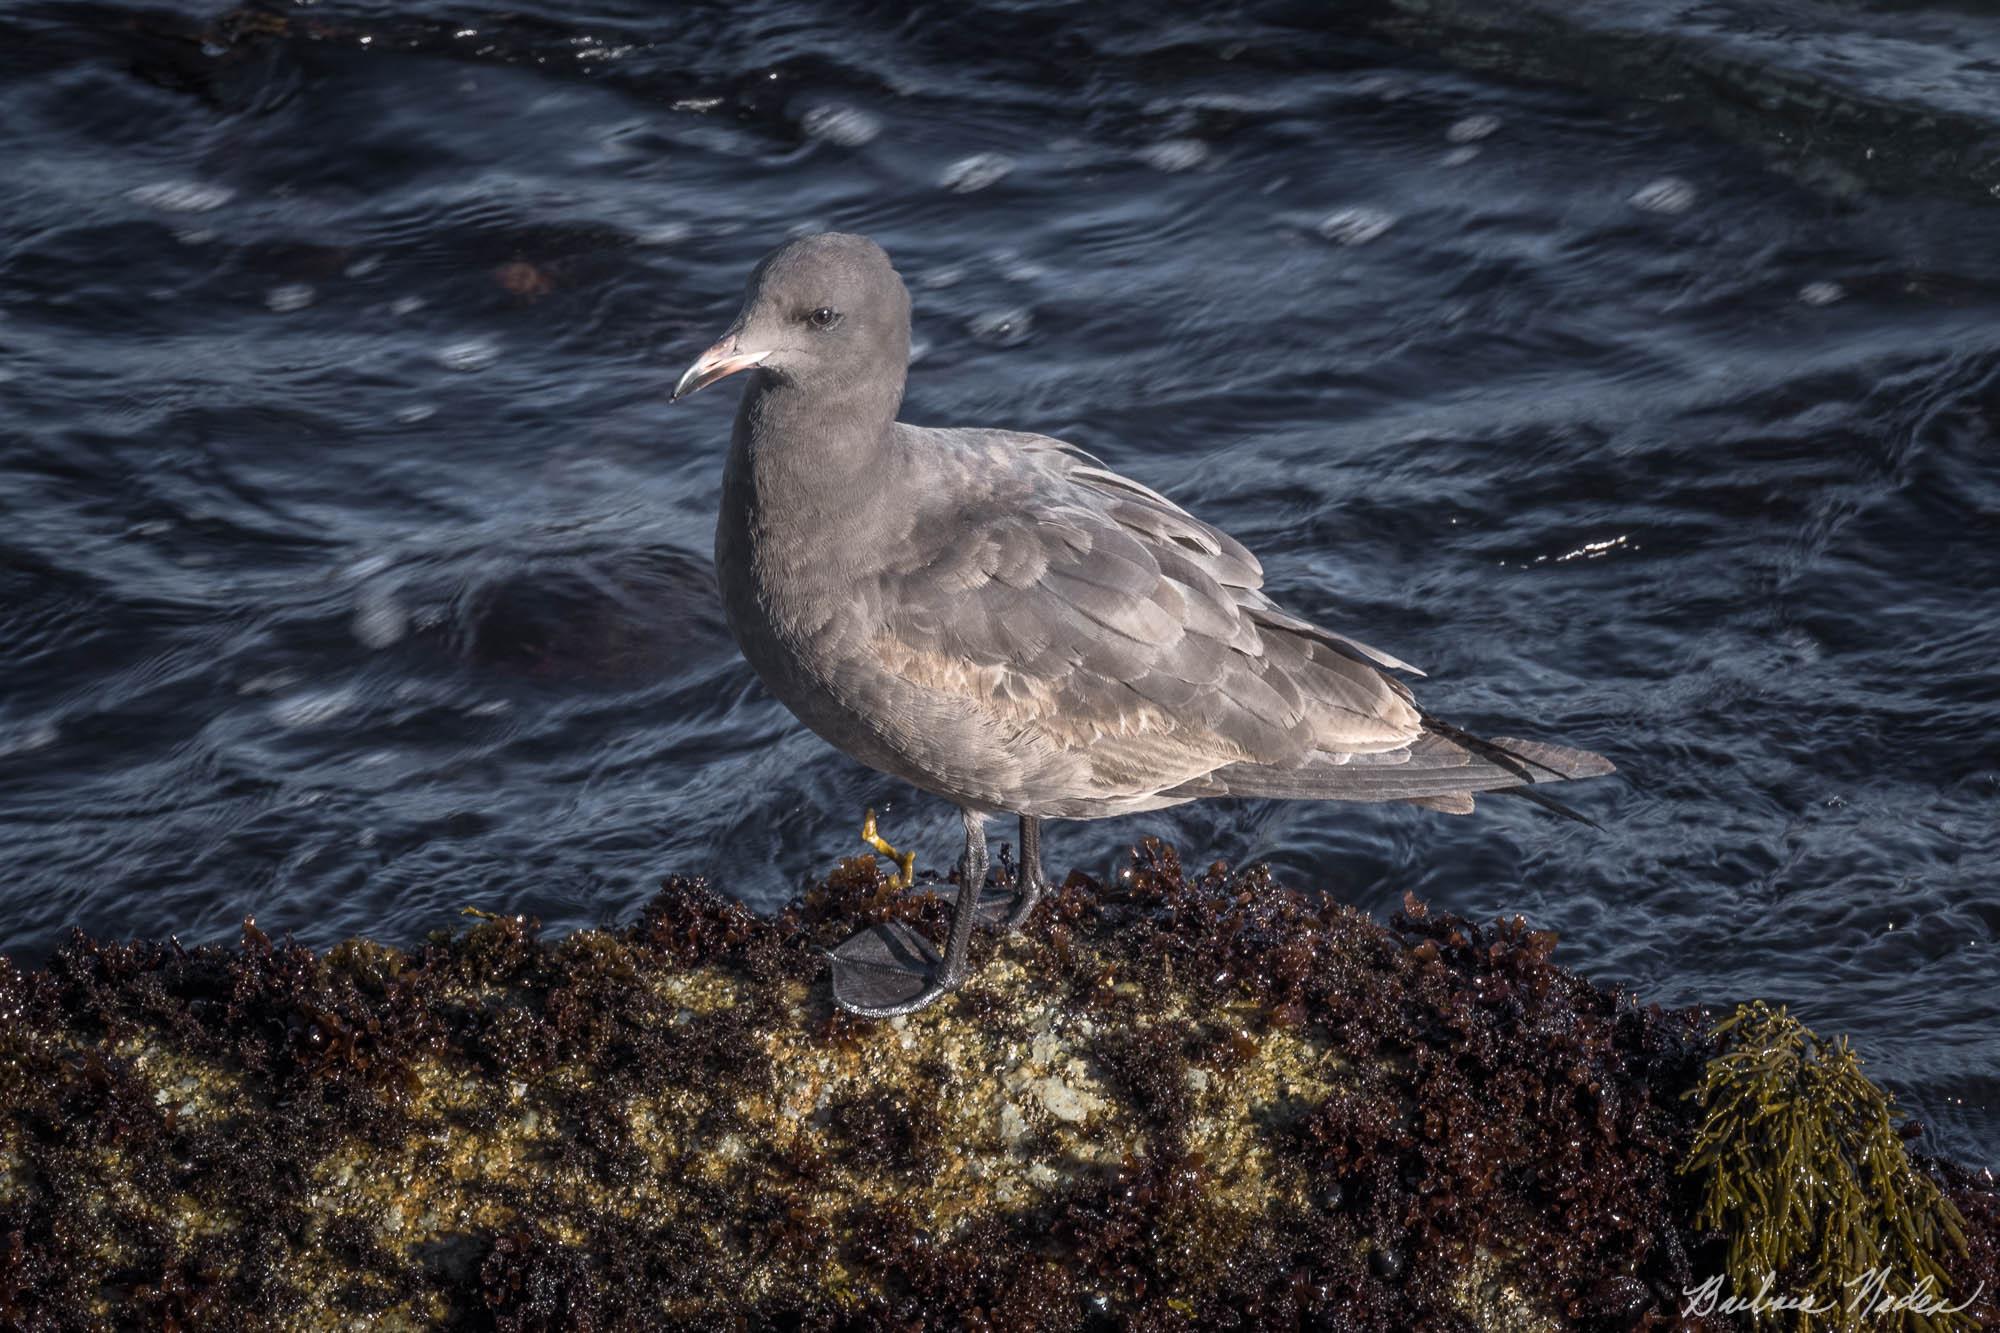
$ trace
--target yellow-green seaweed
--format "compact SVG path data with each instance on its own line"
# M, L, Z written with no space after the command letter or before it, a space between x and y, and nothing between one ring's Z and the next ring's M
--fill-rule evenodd
M1779 1007L1775 1011L1761 1000L1741 1005L1714 1029L1725 1044L1689 1095L1706 1115L1681 1171L1701 1177L1702 1193L1695 1227L1728 1236L1727 1269L1733 1293L1747 1301L1763 1290L1809 1302L1815 1308L1751 1309L1758 1323L1789 1321L1797 1328L1905 1328L1918 1331L1972 1326L1970 1320L1947 1311L1956 1302L1945 1266L1947 1255L1967 1252L1958 1209L1910 1162L1896 1125L1907 1116L1868 1076L1844 1036L1827 1041ZM1870 1274L1880 1274L1882 1303L1916 1292L1934 1296L1946 1310L1892 1309L1872 1298Z

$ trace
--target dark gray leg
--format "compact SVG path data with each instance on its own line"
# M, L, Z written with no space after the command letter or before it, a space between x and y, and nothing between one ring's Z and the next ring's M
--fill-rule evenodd
M884 922L854 936L831 951L833 999L842 1009L862 1017L885 1018L919 1011L960 986L968 974L969 945L978 914L979 895L989 868L983 818L967 810L964 819L967 840L961 867L961 881L944 956L940 958L926 938L903 922Z
M957 988L968 974L969 946L977 920L977 904L988 872L988 849L982 816L964 810L963 815L966 837L966 845L961 865L961 884L943 966L938 975L940 994Z
M1040 818L1024 815L1020 819L1020 860L1017 872L1016 895L1014 906L1006 922L1007 930L1017 930L1024 926L1048 886L1042 869L1039 848Z

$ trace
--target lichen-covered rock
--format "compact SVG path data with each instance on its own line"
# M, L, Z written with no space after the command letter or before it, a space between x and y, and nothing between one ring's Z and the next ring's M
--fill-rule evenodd
M1648 1009L1552 965L1553 939L1511 922L1484 929L1410 904L1394 925L1219 867L1189 881L1169 851L1149 843L1112 885L1073 876L1014 939L977 945L983 966L961 994L904 1021L861 1023L830 1009L819 951L861 922L893 915L942 926L934 894L893 895L869 859L850 863L775 920L763 920L696 883L671 880L632 927L543 942L530 922L493 918L405 953L356 940L319 956L247 926L238 950L74 940L40 972L0 971L0 1327L676 1329L681 1327L1538 1329L1672 1323L1695 1272L1684 1185L1673 1170L1693 1136L1689 1091L1711 1049L1699 1015ZM1967 1226L1993 1229L1990 1209L1960 1180Z

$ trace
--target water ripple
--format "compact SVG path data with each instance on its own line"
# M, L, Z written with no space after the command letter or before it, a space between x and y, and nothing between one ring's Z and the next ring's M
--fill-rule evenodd
M627 914L667 871L698 873L767 908L848 851L864 804L941 866L956 816L830 751L764 694L728 639L708 566L730 392L666 407L674 375L727 325L754 260L800 227L869 231L910 278L917 323L909 417L1056 432L1250 541L1278 598L1426 666L1426 703L1464 725L1564 739L1612 754L1622 776L1580 796L1602 834L1489 801L1479 815L1218 802L1048 832L1052 867L1108 871L1124 841L1163 832L1198 862L1270 857L1282 876L1386 913L1410 890L1471 915L1521 912L1562 934L1565 960L1670 1004L1765 995L1858 1042L1958 1155L1994 1161L2000 782L1991 646L2000 505L2000 223L1970 204L1868 192L1865 181L1985 172L1958 56L1852 38L1848 78L1896 93L1795 133L1798 89L1726 60L1713 76L1748 80L1727 141L1627 105L1399 54L1345 9L1282 7L1138 23L1128 6L991 5L963 23L912 22L901 11L745 0L702 19L626 4L586 21L559 7L326 5L220 35L159 9L58 3L0 14L0 141L11 167L0 259L0 830L11 852L0 948L34 957L73 922L106 934L223 938L247 912L319 944L353 932L414 941L470 901L571 927ZM1708 36L1815 69L1823 39L1804 25ZM1579 45L1516 52L1526 72L1584 68L1590 14L1575 13ZM1930 58L1936 116L1895 120Z

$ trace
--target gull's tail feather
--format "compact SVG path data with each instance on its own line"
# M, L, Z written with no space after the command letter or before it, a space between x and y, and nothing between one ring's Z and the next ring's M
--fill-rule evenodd
M1502 797L1516 797L1525 800L1565 819L1583 824L1599 832L1603 832L1603 826L1593 819L1564 803L1547 794L1529 787L1497 789L1487 794Z
M1471 813L1476 792L1519 796L1567 818L1595 826L1591 820L1534 788L1545 785L1607 775L1616 768L1600 755L1570 747L1513 738L1482 739L1426 715L1423 734L1411 744L1401 762L1341 762L1330 758L1293 768L1231 764L1179 789L1182 794L1374 802L1401 801L1451 813Z
M1617 770L1610 761L1595 753L1545 742L1537 742L1508 737L1485 739L1474 736L1431 715L1423 714L1423 724L1427 732L1443 737L1492 762L1516 768L1526 780L1536 783L1576 780L1612 774Z

